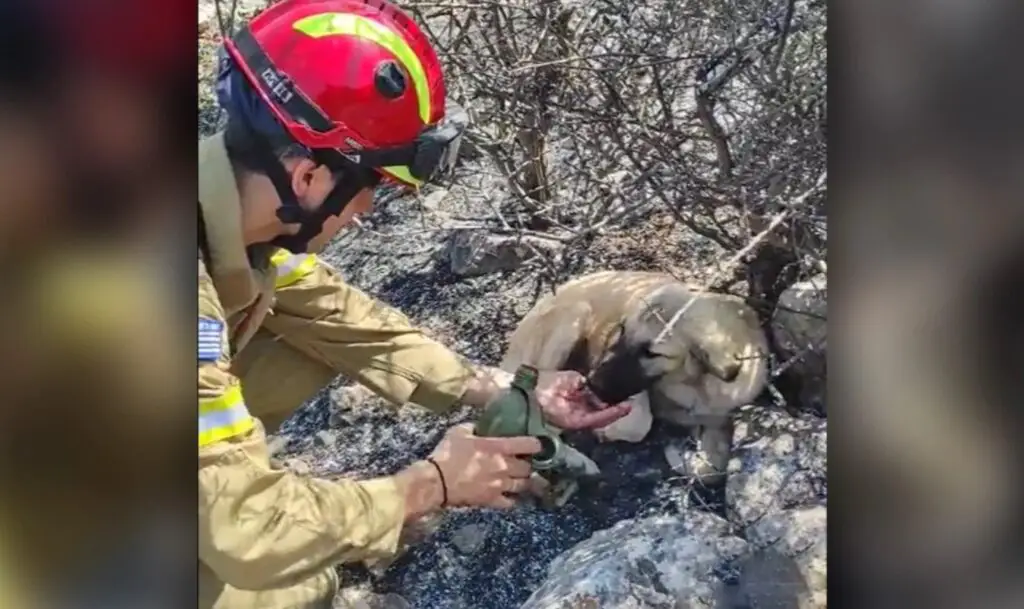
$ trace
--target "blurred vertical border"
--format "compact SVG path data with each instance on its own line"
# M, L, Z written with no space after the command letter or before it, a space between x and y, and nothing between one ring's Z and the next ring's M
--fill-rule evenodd
M5 280L0 291L0 549L0 608L185 608L196 603L195 428L193 350L196 161L192 135L195 129L197 28L195 3L176 0L6 0L0 7L0 258Z
M841 0L829 4L830 104L833 115L829 146L832 246L831 375L830 534L832 607L1010 608L1024 606L1020 544L1021 504L1021 365L1024 240L1022 104L1020 4L997 0Z

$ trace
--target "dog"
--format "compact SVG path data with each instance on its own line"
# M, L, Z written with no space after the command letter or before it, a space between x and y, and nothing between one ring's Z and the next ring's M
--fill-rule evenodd
M601 271L570 280L539 301L512 332L501 368L512 373L522 363L542 369L576 370L585 376L589 392L604 403L631 402L631 414L595 432L600 441L640 442L647 436L654 418L688 428L697 441L703 463L690 464L688 474L710 484L724 473L730 457L733 426L731 415L737 407L750 403L764 390L768 379L768 341L754 310L737 297L701 291L666 274L640 271Z

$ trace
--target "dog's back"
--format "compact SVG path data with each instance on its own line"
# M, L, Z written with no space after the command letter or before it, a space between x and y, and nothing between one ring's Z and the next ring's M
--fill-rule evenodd
M585 374L595 365L607 347L607 337L627 314L642 301L645 296L662 286L678 282L672 276L662 273L638 271L600 271L573 279L556 288L555 293L542 297L520 322L509 338L508 348L500 366L504 370L513 371L521 364L529 364L544 368L571 368Z
M540 300L521 321L511 335L502 368L511 372L523 362L543 368L572 368L588 374L609 349L609 336L622 322L639 308L653 304L662 309L664 321L668 321L679 309L688 308L676 324L682 333L694 338L713 359L734 358L740 361L739 373L733 381L725 381L708 374L697 391L706 395L706 409L718 412L748 403L763 390L768 374L768 342L755 312L738 297L715 293L703 293L665 273L615 270L596 272L568 281ZM661 392L688 406L698 406L697 397L674 388L678 375L670 375Z

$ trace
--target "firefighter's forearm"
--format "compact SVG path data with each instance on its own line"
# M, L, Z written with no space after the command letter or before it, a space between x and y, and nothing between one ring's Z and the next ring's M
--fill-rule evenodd
M474 374L475 367L446 346L428 336L399 311L349 285L328 265L319 264L301 280L277 291L274 314L264 321L264 327L301 352L356 381L394 404L413 403L439 413L447 412L458 404Z

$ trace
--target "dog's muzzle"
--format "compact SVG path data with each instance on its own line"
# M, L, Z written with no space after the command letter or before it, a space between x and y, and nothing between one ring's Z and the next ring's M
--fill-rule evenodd
M589 406L596 410L601 410L616 402L607 399L608 395L604 388L595 385L587 378L581 390L583 396Z

